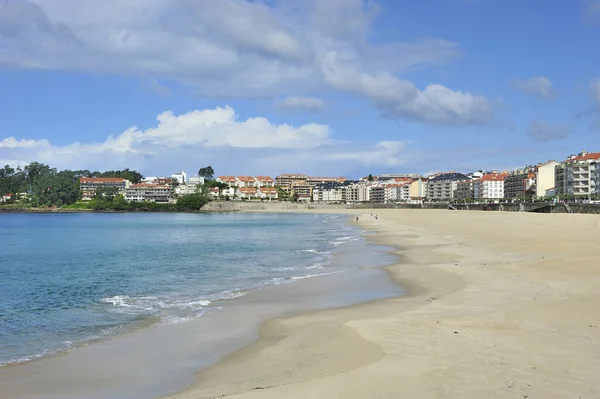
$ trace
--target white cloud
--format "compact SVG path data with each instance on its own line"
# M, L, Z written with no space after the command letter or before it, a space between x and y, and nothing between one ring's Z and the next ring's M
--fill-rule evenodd
M328 63L329 67L325 71L326 80L333 86L341 90L366 96L381 109L386 116L397 118L404 118L439 125L472 125L488 123L492 117L491 105L485 97L454 91L441 85L435 84L428 85L424 90L418 90L412 82L400 79L388 73L374 74L362 73L354 69L340 67L334 62L335 54L330 54Z
M461 54L458 45L439 38L430 38L407 42L370 43L368 39L375 17L381 9L371 0L301 0L272 2L237 0L202 1L188 0L79 0L66 4L61 0L0 1L0 66L25 69L68 70L134 75L158 81L171 80L199 89L201 95L234 97L305 96L318 90L340 90L369 98L386 116L411 119L427 123L457 125L486 123L491 117L490 103L483 97L451 90L437 83L418 90L411 81L399 79L397 75L415 69L447 63ZM392 93L394 87L402 90L398 93Z
M59 168L103 170L127 167L140 170L144 173L168 174L183 167L193 170L205 164L210 164L223 173L239 173L246 171L251 174L274 174L292 170L299 170L316 173L332 172L343 173L368 165L391 166L402 165L408 158L409 154L404 143L393 141L362 145L334 140L328 126L313 123L297 126L285 124L274 124L262 116L240 120L231 107L219 107L214 109L196 110L179 115L167 111L157 115L157 125L142 131L134 126L99 143L83 143L77 142L63 146L53 145L46 140L18 140L12 136L0 142L0 159L12 159L10 165L23 164L36 160Z
M527 133L529 137L541 142L545 142L550 141L563 139L567 138L572 131L571 126L558 124L556 125L550 124L543 122L539 121L531 124Z
M49 140L44 139L40 140L26 139L17 140L17 139L13 137L9 137L0 141L0 148L26 148L41 147L45 147L50 146Z
M555 90L551 82L548 78L541 76L537 76L529 79L523 80L518 80L514 81L514 86L516 89L531 95L540 100L548 101L553 99L556 95Z
M287 109L291 110L295 109L308 111L313 112L317 112L322 111L325 107L325 103L321 100L315 97L309 97L289 96L282 100L277 102L277 106L283 109Z

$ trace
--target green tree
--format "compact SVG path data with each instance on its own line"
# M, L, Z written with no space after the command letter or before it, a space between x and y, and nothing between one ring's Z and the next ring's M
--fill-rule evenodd
M214 170L211 166L207 166L199 169L198 174L201 177L205 177L203 178L207 181L209 181L213 180L214 176Z
M369 174L367 180L370 182L374 181L374 178L372 174Z
M177 199L176 208L179 210L199 210L208 202L208 198L204 195L199 193L187 195L181 197Z

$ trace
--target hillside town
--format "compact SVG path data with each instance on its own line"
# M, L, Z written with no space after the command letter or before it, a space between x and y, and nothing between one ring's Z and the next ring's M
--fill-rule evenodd
M356 180L351 180L344 177L318 177L301 174L281 174L273 178L269 176L227 175L203 177L197 174L189 177L185 171L162 177L158 176L146 177L135 183L121 177L79 177L80 200L88 201L111 192L129 202L173 203L179 198L203 191L210 199L240 201L303 201L319 203L353 204L364 203L388 204L395 203L452 202L477 202L531 200L569 200L588 201L600 199L600 152L590 153L584 151L570 156L560 162L552 160L510 171L482 170L465 173L452 171L422 176L415 174L381 174L377 176L370 175ZM7 202L15 199L16 194L5 192L0 201Z

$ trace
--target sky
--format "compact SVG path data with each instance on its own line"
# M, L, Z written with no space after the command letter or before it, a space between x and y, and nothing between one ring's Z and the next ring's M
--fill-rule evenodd
M0 165L24 165L34 160L62 169L112 170L129 167L147 175L169 175L185 169L189 175L210 164L219 175L276 175L282 173L359 177L371 173L427 173L442 171L508 170L553 159L560 161L579 151L600 151L600 0L107 0L0 0Z

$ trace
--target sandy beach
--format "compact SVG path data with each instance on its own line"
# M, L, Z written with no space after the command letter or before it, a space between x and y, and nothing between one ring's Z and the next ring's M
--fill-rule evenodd
M199 373L197 382L186 390L170 397L181 399L226 397L239 399L266 398L599 398L600 392L596 381L600 371L600 219L595 215L540 214L419 210L377 210L377 221L367 210L346 212L354 215L361 213L358 224L376 233L368 237L378 243L395 247L401 261L387 268L393 279L408 289L410 295L345 308L311 312L295 316L269 320L263 326L256 342Z

